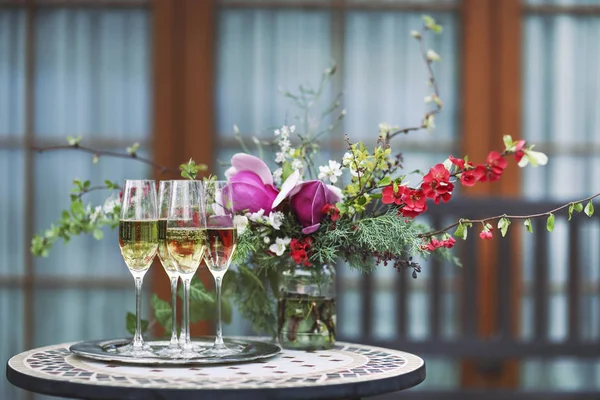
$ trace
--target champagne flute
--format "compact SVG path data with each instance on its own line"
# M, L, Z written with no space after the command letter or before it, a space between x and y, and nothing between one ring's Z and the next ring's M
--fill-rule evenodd
M172 312L171 325L171 338L168 346L156 353L161 356L170 357L179 354L181 351L178 340L177 333L177 318L176 314L177 292L177 286L179 278L179 274L176 261L168 251L166 237L167 223L171 193L172 181L161 181L159 185L158 202L158 237L159 241L158 250L158 255L162 265L170 281L171 293L171 308Z
M221 290L222 280L229 267L237 242L237 230L233 222L233 203L232 192L226 181L205 181L204 187L207 241L207 249L204 257L206 265L215 279L216 301L217 308L216 335L213 347L204 352L203 355L222 356L236 352L232 349L227 348L223 341L221 317Z
M175 261L184 286L182 334L184 340L180 340L181 351L180 356L187 358L198 357L200 354L194 350L190 337L189 319L190 315L190 286L191 280L202 260L206 247L206 234L203 207L203 187L201 181L183 180L171 182L171 198L169 205L166 234L168 251Z
M133 342L129 345L119 348L120 352L125 355L136 357L153 356L150 346L144 343L141 333L141 294L143 278L152 263L158 248L157 201L155 181L151 180L126 180L122 200L119 227L119 243L121 252L125 262L135 281L136 303L136 327Z

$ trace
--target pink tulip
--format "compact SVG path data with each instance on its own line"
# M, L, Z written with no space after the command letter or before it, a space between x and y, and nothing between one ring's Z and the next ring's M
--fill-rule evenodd
M310 234L318 230L321 221L325 215L322 211L324 205L334 203L340 200L340 196L334 188L326 185L322 181L316 180L303 182L295 187L290 196L290 204L300 223L303 226L302 233L306 234Z
M269 168L263 161L254 156L243 153L238 153L233 156L231 161L232 167L227 170L225 174L229 181L229 186L233 192L232 195L234 204L233 209L234 212L246 211L254 213L263 209L266 216L284 200L295 186L299 179L299 173L295 172L283 183L281 192L273 185L273 177Z

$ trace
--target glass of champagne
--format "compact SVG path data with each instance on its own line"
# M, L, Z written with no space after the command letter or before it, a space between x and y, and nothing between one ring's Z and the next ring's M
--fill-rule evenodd
M207 266L215 280L217 313L215 342L212 348L205 351L202 355L222 356L235 353L234 349L227 348L223 341L221 317L221 290L222 280L229 267L237 242L237 230L234 225L233 201L232 192L225 181L205 181L204 187L207 241L207 248L204 258Z
M177 293L177 287L179 278L179 274L176 261L168 251L166 238L167 224L171 194L172 181L166 181L162 180L159 185L158 200L158 237L159 241L158 248L158 256L165 271L170 280L171 292L171 308L172 312L171 325L171 338L168 346L157 352L159 356L170 357L179 354L181 351L178 340L177 333L177 317L176 313Z
M151 180L126 180L122 200L119 227L119 243L121 252L125 262L135 281L136 303L136 327L133 342L129 345L119 348L120 352L125 355L136 357L152 356L154 354L149 346L144 343L141 332L141 294L143 278L152 263L157 252L158 242L157 199L155 181Z
M166 235L168 251L175 261L184 286L182 333L183 338L180 342L181 350L180 356L187 358L198 357L200 354L194 350L190 337L189 321L190 317L190 286L191 280L202 260L206 247L206 235L202 181L184 180L171 181L171 198L169 204Z

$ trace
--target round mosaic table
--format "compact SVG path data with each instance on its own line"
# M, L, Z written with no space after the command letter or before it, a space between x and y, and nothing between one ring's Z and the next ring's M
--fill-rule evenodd
M216 398L221 399L352 399L397 391L415 386L425 379L425 363L421 358L409 353L376 347L339 342L334 349L314 352L284 350L271 359L239 365L169 367L163 366L136 366L87 360L71 354L68 349L72 343L43 347L18 354L7 362L6 377L12 384L29 391L58 396L87 399L142 399L147 400Z

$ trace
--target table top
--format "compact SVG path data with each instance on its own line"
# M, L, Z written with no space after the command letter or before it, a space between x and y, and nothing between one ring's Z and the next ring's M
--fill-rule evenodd
M214 397L221 399L268 399L357 398L402 390L420 384L425 378L425 363L421 358L412 354L395 350L343 342L338 342L334 349L310 352L285 350L271 359L238 365L169 367L163 366L136 366L84 359L70 353L68 349L72 343L48 346L24 352L12 357L7 364L7 378L12 384L30 391L58 396L89 399L193 399Z

